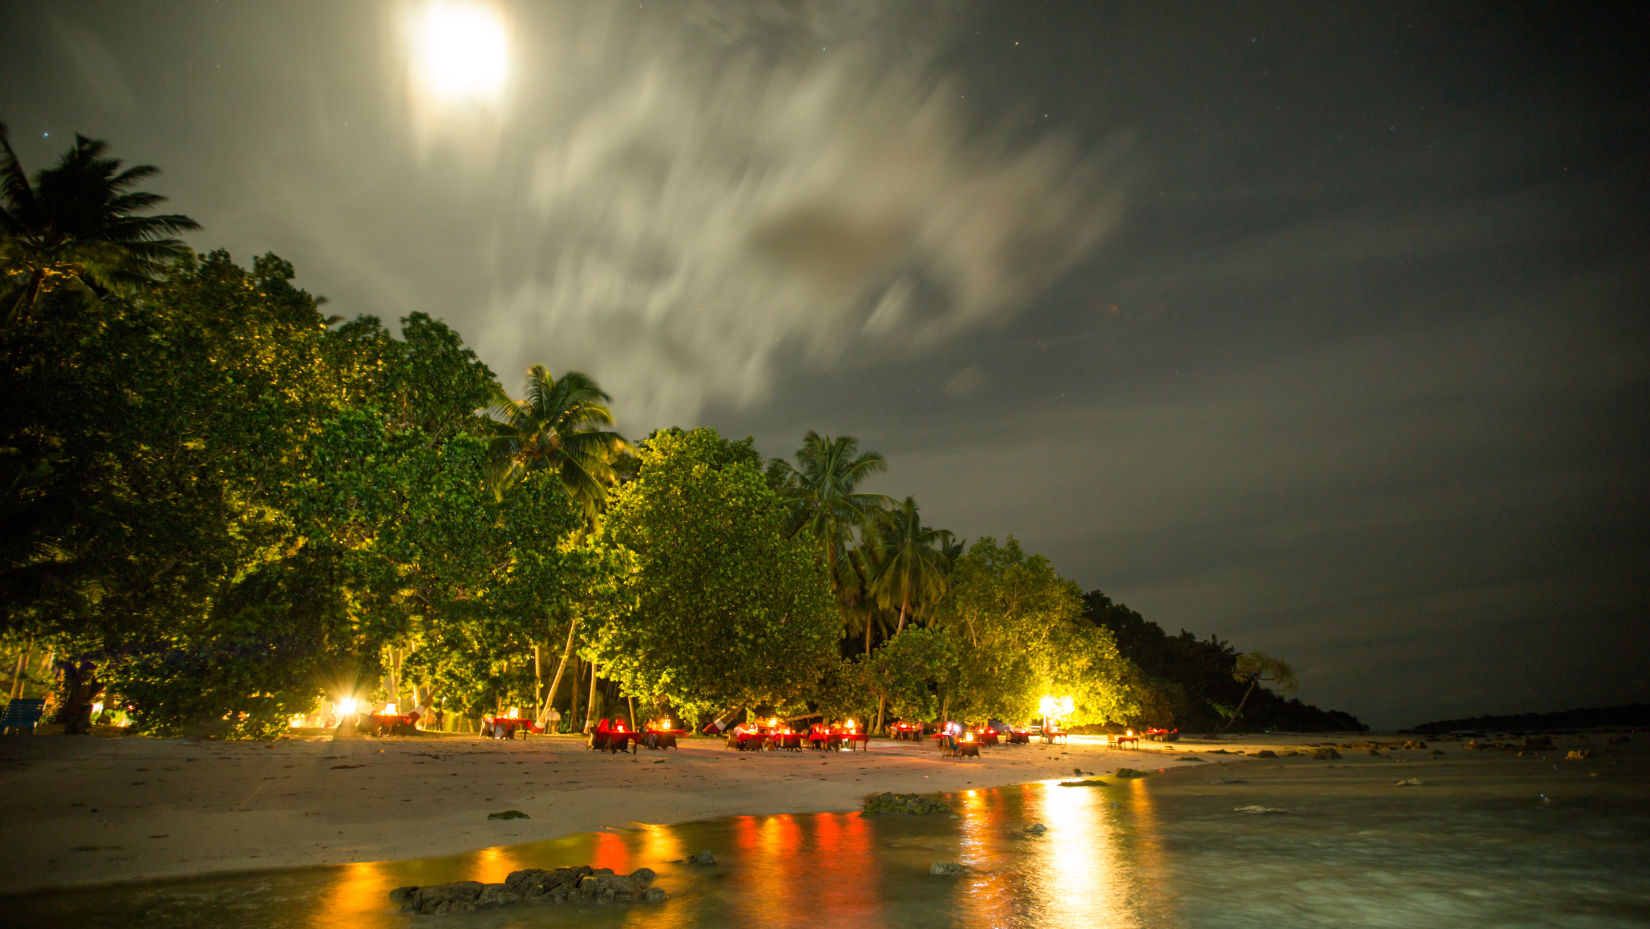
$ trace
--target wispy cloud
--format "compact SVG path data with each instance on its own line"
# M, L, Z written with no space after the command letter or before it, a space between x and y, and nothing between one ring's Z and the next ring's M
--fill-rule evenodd
M911 351L1011 317L1092 249L1117 221L1121 195L1110 172L1118 149L1080 150L1056 134L1026 143L971 119L957 86L930 68L883 56L856 35L877 34L860 19L838 29L843 46L807 46L833 31L818 10L797 20L769 14L745 30L723 12L713 25L725 53L707 57L688 31L619 29L585 20L568 26L591 68L561 78L572 82L543 103L560 111L537 114L543 127L521 192L528 207L514 236L535 243L531 272L500 280L475 340L485 356L500 360L504 377L552 352L560 359L602 359L598 376L633 422L660 424L690 418L708 401L744 405L759 401L785 358L823 365L849 351ZM774 55L773 32L794 27L793 54ZM768 44L745 50L746 36Z

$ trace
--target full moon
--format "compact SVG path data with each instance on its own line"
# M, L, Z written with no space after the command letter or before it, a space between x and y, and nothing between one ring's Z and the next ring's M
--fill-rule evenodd
M437 1L430 4L414 22L411 32L412 67L415 84L436 101L452 104L493 102L502 95L507 74L509 51L505 25L495 8L478 3Z

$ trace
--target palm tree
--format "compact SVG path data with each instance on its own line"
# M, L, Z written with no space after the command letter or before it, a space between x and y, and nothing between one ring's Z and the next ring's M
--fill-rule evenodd
M914 498L908 496L904 501L882 514L875 528L883 558L872 583L872 588L880 605L890 610L898 604L899 616L894 635L898 635L911 615L914 604L932 604L942 597L947 589L950 564L948 550L953 540L952 533L923 525ZM880 731L886 706L886 696L879 703L874 731Z
M908 498L882 515L875 527L885 555L879 571L873 580L873 589L881 605L888 609L899 608L899 619L894 633L899 634L912 612L913 604L931 604L942 596L947 588L950 563L948 555L953 539L951 532L922 525L917 505L912 497Z
M528 471L554 469L571 499L592 525L606 501L607 488L614 480L614 462L618 455L629 449L629 443L619 434L594 428L614 422L607 404L611 399L588 375L572 370L556 380L543 365L534 365L527 374L524 400L514 400L498 387L491 408L494 417L492 450L499 480L506 486Z
M554 469L570 499L581 509L588 529L593 527L606 501L607 488L615 479L615 461L631 447L620 434L593 428L614 422L607 404L611 398L587 375L573 370L555 380L543 365L534 365L527 374L524 400L516 401L498 387L490 410L494 414L491 479L497 493L530 470ZM546 722L555 694L574 649L577 617L570 622L564 651L537 717L541 726ZM534 644L535 670L542 668L542 649Z
M823 551L840 607L845 587L840 564L856 529L863 528L888 499L885 495L860 492L855 488L870 475L886 471L886 462L882 455L871 450L860 454L857 439L851 436L832 438L810 430L795 455L796 466L776 459L774 468L781 483L787 487L798 503L796 531L807 530ZM872 623L866 619L866 648L869 655Z
M181 214L144 215L167 198L133 188L160 172L148 164L122 169L122 161L107 155L107 144L80 136L54 167L38 171L31 183L9 141L4 124L0 124L0 270L17 291L6 303L4 320L7 325L22 307L33 304L41 294L67 284L100 296L111 293L125 294L156 281L171 264L190 253L177 234L200 227L195 221Z

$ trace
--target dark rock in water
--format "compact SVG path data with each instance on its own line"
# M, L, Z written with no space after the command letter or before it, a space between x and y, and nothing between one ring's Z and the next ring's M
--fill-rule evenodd
M528 814L518 810L511 809L487 814L489 820L500 820L529 819Z
M1110 786L1109 782L1102 779L1084 779L1086 780L1064 781L1060 782L1058 786L1065 787L1103 787Z
M932 862L930 869L930 875L953 876L971 873L972 869L965 864L954 862Z
M595 873L582 877L578 884L578 897L599 902L630 901L643 899L655 876L651 869L641 868L629 876L610 873Z
M485 885L471 880L424 887L404 887L391 891L390 898L401 905L402 909L421 913L436 914L455 912L466 912L474 909Z
M1405 749L1424 749L1428 747L1427 743L1417 740L1406 740L1402 743L1401 747Z
M1444 755L1445 753L1442 749L1433 748L1430 753L1430 757L1438 757Z
M1317 760L1332 760L1342 758L1341 754L1334 748L1330 747L1317 748L1313 753L1312 757Z
M505 880L505 886L525 897L556 897L564 890L559 899L565 899L571 896L572 890L583 876L592 873L593 869L586 866L552 869L526 869L510 873Z
M419 889L417 886L405 886L394 889L390 893L390 897L391 901L399 906L405 907L408 902Z
M656 876L652 869L642 868L629 875L617 875L610 869L593 869L587 865L554 869L527 869L510 873L504 883L484 884L468 881L421 887L402 887L391 891L390 897L401 909L426 914L439 914L497 908L527 902L563 902L575 900L601 902L659 901L668 897L663 890L651 886Z
M523 896L509 889L505 884L485 884L475 902L475 908L480 909L495 908L522 902Z
M1278 756L1276 752L1272 750L1260 750L1256 752L1256 757L1261 758L1277 758Z
M687 858L683 859L679 862L699 866L713 866L718 864L718 861L710 850L706 849L695 853Z
M1041 823L1034 823L1024 828L1024 832L1031 835L1041 835L1047 832L1047 827Z
M1528 736L1523 739L1521 747L1527 749L1550 749L1554 747L1553 742L1550 736L1541 735L1539 736Z
M1127 767L1119 767L1113 776L1120 778L1138 778L1147 776L1147 772Z
M866 799L863 809L864 813L869 815L900 814L920 815L938 812L951 812L951 806L939 796L885 792L872 795Z

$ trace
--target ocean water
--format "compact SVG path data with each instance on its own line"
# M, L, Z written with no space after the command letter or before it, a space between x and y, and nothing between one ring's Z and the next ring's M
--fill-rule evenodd
M1603 759L1581 762L1509 757L1397 762L1376 758L1330 762L1174 763L1184 770L1095 786L1062 786L1057 781L952 794L955 815L869 817L842 812L744 817L671 826L620 823L605 831L451 857L311 868L67 891L0 899L0 925L16 926L372 929L550 927L893 929L900 927L1123 929L1286 927L1650 927L1650 790L1644 766ZM395 911L387 896L397 886L461 880L500 881L512 870L587 863L625 873L650 866L671 898L662 904L549 905L442 916L415 916ZM708 868L671 863L704 848L720 861ZM961 862L972 869L960 877L930 875L933 862Z

